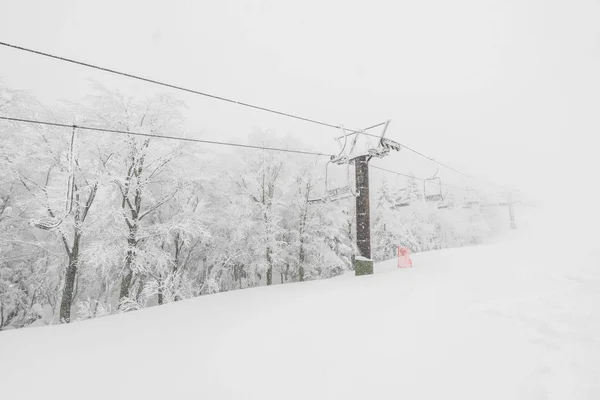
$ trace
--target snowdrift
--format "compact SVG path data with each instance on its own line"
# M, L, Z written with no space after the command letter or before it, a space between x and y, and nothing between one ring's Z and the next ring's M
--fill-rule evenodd
M376 264L376 275L357 278L348 274L334 279L229 292L134 312L71 324L0 332L0 378L3 398L12 399L309 399L600 399L600 308L600 252L590 247L576 255L547 251L547 241L533 235L519 238L507 237L500 244L438 251L413 255L414 269L397 269L395 260Z

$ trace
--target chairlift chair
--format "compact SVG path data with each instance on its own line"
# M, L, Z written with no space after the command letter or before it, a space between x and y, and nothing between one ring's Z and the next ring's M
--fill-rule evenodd
M414 197L410 191L408 186L398 189L399 183L398 184L399 175L396 175L396 179L395 182L397 190L395 197L395 207L404 207L409 206L412 202Z
M435 203L437 208L448 208L448 204L445 200L442 191L442 185L441 178L437 176L439 170L439 166L435 174L431 178L427 178L423 180L424 187L424 197L425 201L431 203ZM427 182L437 182L439 190L434 193L427 193Z
M320 203L340 201L352 197L357 197L358 194L354 188L354 183L351 178L350 164L346 162L346 169L347 173L346 180L346 185L340 187L332 188L329 178L329 172L331 164L335 162L331 160L327 162L325 172L325 192L322 197L312 198L307 201L310 203Z
M498 200L497 196L488 194L488 195L485 196L483 201L482 202L482 207L486 207L484 208L491 207L498 207L500 204Z
M509 203L508 197L506 194L505 190L501 190L499 195L498 198L498 202L500 206L507 206Z
M424 180L424 195L425 201L431 203L435 203L437 208L448 208L448 205L444 198L442 191L441 182L441 178L437 177L429 178ZM436 181L439 186L439 191L435 193L427 193L426 188L427 184L425 183L429 181Z
M437 177L431 177L433 178L428 178L424 179L424 197L426 202L438 202L443 200L443 196L441 188L441 178ZM436 181L439 187L439 191L436 193L427 193L427 182L432 182Z
M471 188L467 188L465 192L464 193L464 204L463 208L471 208L474 206L478 206L480 202L479 203L478 197L475 191Z
M410 205L410 196L407 188L403 188L398 191L399 192L395 199L395 206L398 207L405 207Z

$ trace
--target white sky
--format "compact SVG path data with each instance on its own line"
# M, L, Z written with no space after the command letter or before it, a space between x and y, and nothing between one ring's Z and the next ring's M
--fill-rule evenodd
M582 180L598 169L591 159L598 141L600 98L600 1L518 0L341 1L224 0L216 1L150 0L54 1L0 0L0 40L180 85L226 97L353 128L364 127L391 118L389 137L467 172L502 184L516 184L524 191L538 193L575 176L575 186L599 191ZM9 86L27 90L49 104L61 99L75 100L89 92L88 78L138 96L165 91L161 88L0 47L0 75ZM205 138L243 140L254 127L299 135L319 150L334 151L336 131L182 93L176 93L189 107L190 128ZM410 169L421 176L433 174L436 168L403 152L378 161L378 165L402 171ZM441 174L447 183L464 184L460 177L446 170Z

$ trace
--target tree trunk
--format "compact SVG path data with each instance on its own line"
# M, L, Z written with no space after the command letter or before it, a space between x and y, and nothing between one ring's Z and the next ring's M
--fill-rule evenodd
M266 256L268 264L267 275L267 285L272 285L273 265L272 267L271 253L270 248L267 248L267 251Z
M132 280L133 276L133 272L132 270L128 268L125 276L122 278L120 291L119 298L119 304L124 298L129 297L129 293Z
M141 302L141 298L143 291L145 283L145 279L144 276L141 276L137 284L137 291L135 297L136 301L139 303ZM133 287L134 286L132 282L131 287Z
M74 291L76 282L79 257L79 248L81 239L81 235L80 227L86 219L89 210L94 200L97 189L97 183L93 186L82 210L79 206L80 202L80 190L73 179L73 185L74 201L76 205L74 213L74 235L71 249L70 250L65 236L61 234L65 250L68 256L68 265L66 270L64 287L61 300L59 318L60 322L68 324L71 320L71 310L73 299L75 295Z
M304 242L302 238L301 239L300 243L299 260L299 269L298 267L299 282L303 282L304 280L304 267L303 267L306 257L305 251L304 248Z
M285 274L284 276L286 283L289 279L290 269L290 264L288 263L287 262L285 270Z
M308 215L308 200L310 192L308 185L307 188L305 201L305 209L304 209L299 231L300 246L299 253L299 267L298 272L299 278L299 282L304 282L304 269L303 265L306 259L306 256L304 246L304 230L306 226L306 222Z
M65 276L65 282L63 290L60 308L60 318L61 323L69 323L71 316L71 308L72 304L74 288L77 272L79 242L78 237L69 256L69 262Z
M133 275L132 265L133 265L135 255L134 250L137 244L135 239L136 235L136 231L132 228L130 231L130 236L128 239L128 246L129 248L127 252L124 269L125 269L125 274L121 281L121 285L119 299L119 305L122 300L130 295L130 291Z
M158 293L158 305L162 305L164 301L163 296L163 292L162 288L159 282Z

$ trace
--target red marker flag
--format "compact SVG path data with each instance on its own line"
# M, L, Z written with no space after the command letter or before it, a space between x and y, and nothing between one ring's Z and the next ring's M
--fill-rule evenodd
M411 268L412 266L412 261L410 258L410 251L407 247L399 246L398 247L398 268Z

